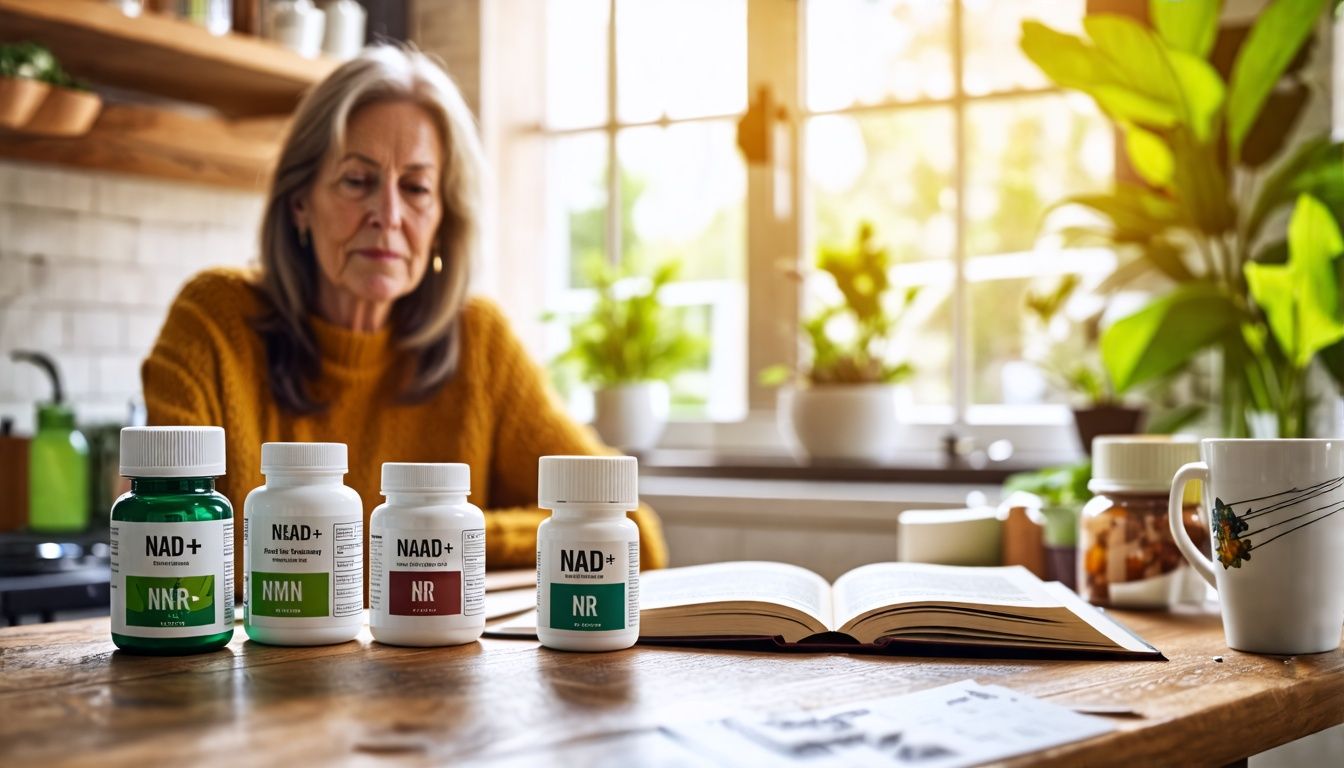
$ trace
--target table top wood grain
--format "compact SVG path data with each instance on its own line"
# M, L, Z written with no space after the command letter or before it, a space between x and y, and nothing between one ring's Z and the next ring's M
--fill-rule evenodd
M247 641L241 626L226 650L189 657L140 657L114 651L106 618L0 629L0 763L7 765L308 765L312 764L665 765L697 764L697 756L656 728L672 721L845 703L918 690L968 679L1010 687L1065 706L1117 706L1137 714L1114 719L1117 732L1019 759L1009 764L1060 765L1226 764L1344 721L1344 651L1297 657L1259 656L1228 650L1216 613L1117 613L1120 618L1166 654L1169 662L990 660L815 654L779 654L644 647L606 654L564 653L541 648L534 641L490 640L454 648L408 649L373 644L366 630L354 643L312 648L267 647Z

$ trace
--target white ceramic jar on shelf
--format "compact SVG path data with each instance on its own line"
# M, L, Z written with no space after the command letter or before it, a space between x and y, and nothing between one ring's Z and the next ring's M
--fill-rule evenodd
M267 8L265 29L267 37L307 58L315 58L321 53L323 39L325 12L313 5L312 0L275 0Z
M355 0L330 0L321 7L325 14L325 32L322 45L322 53L337 59L348 59L357 55L364 45L367 13L364 8Z

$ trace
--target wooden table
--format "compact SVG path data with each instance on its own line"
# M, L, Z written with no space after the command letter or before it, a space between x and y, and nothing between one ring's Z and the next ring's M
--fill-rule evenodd
M1063 662L890 658L869 656L769 654L639 647L623 652L590 655L548 651L529 641L494 640L448 649L401 649L372 644L366 632L356 643L301 649L260 646L246 641L241 627L227 650L197 657L153 658L114 653L105 619L0 629L0 764L299 766L332 763L386 764L661 765L696 764L696 757L655 727L685 717L705 719L737 713L835 704L912 691L972 678L1017 689L1065 705L1119 705L1139 714L1115 719L1118 732L1015 761L1023 765L1079 765L1226 764L1344 721L1344 652L1292 658L1257 656L1227 650L1217 615L1120 613L1121 618L1171 658L1163 662Z

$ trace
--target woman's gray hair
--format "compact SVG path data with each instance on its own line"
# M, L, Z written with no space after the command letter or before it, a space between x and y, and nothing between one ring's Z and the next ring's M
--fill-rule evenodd
M441 269L427 269L418 287L394 303L390 318L393 336L412 361L402 395L408 402L428 397L456 372L460 348L460 315L465 303L471 268L479 242L484 156L472 113L448 74L424 53L389 45L371 46L312 88L300 102L278 159L262 222L260 288L271 304L271 313L256 323L265 343L271 392L283 407L301 413L319 412L325 405L314 400L307 385L320 374L320 354L307 317L315 311L319 273L313 249L300 240L290 203L312 187L329 152L342 148L349 120L362 106L385 100L407 100L422 106L436 124L445 153L440 185L442 215L432 251L441 261Z

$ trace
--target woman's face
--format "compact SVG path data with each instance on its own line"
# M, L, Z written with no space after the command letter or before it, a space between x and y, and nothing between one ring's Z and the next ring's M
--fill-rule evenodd
M428 266L442 214L440 187L444 150L432 118L421 106L409 101L385 101L364 106L354 113L347 124L345 147L332 148L311 188L291 202L298 231L308 233L321 274L320 299L328 307L372 309L383 317L393 301L415 290Z

